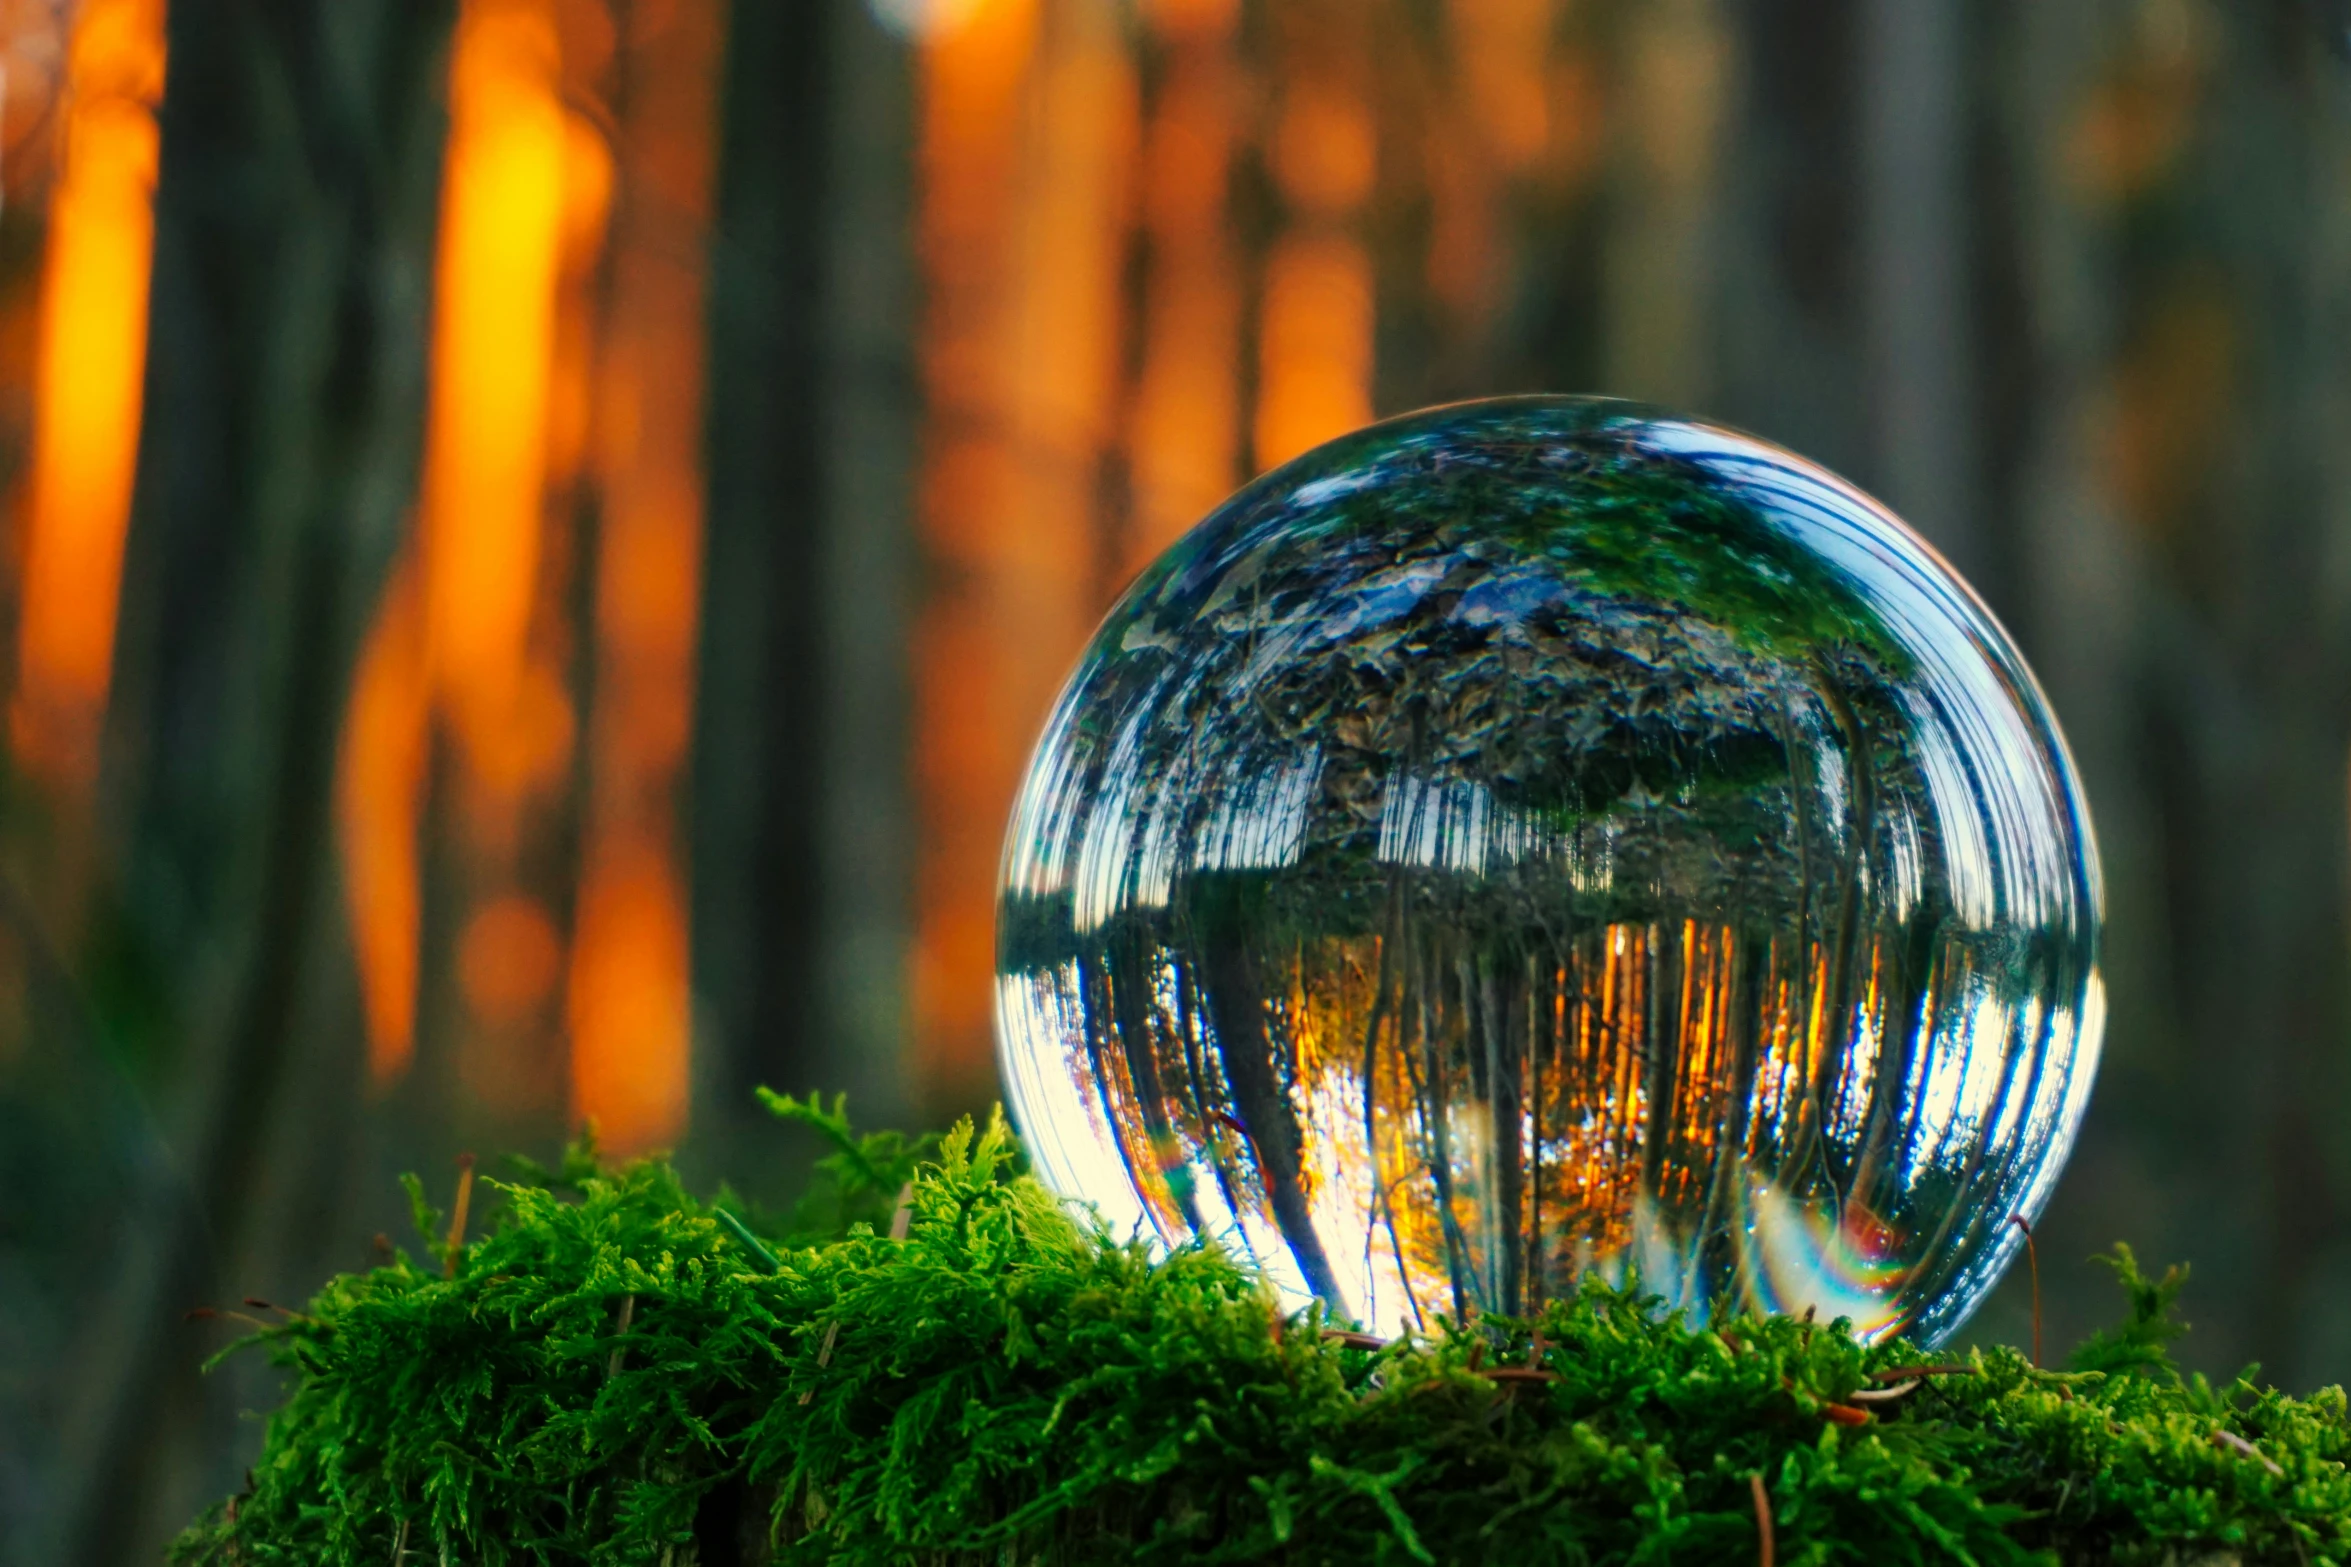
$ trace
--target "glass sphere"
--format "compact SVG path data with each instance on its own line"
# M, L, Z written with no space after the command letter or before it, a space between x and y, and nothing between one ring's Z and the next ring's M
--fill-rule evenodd
M2102 1031L2099 874L2087 815L2063 741L2020 654L1967 586L1886 509L1814 463L1740 433L1616 400L1520 397L1424 411L1339 438L1246 486L1145 571L1108 616L1053 710L1013 811L999 894L998 1042L1014 1115L1048 1184L1168 1246L1211 1235L1246 1252L1284 1293L1390 1334L1481 1311L1525 1315L1593 1270L1699 1311L1725 1304L1848 1317L1862 1334L1946 1335L1992 1285L2048 1194L2083 1113Z

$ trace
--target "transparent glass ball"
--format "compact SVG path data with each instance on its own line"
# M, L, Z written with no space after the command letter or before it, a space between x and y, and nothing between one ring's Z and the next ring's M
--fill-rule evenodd
M2062 739L2020 654L1968 587L1889 511L1819 466L1747 435L1616 400L1524 397L1434 409L1339 438L1248 485L1149 567L1108 616L1053 710L1013 812L999 893L998 1040L1012 1108L1043 1177L1117 1226L1175 1245L1208 1235L1244 1251L1282 1291L1389 1334L1479 1312L1524 1315L1592 1271L1701 1311L1721 1304L1848 1317L1862 1334L1946 1335L1991 1286L2049 1192L2082 1116L2102 1033L2099 873L2086 810Z

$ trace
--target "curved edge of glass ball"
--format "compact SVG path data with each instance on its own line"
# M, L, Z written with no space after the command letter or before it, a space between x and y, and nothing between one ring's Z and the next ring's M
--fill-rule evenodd
M1697 1310L1725 1303L1848 1317L1864 1335L1946 1336L1998 1279L2048 1195L2084 1112L2103 1028L2097 851L2070 757L2034 676L1977 595L1888 510L1816 464L1738 431L1615 399L1532 397L1449 405L1339 437L1245 486L1145 570L1108 615L1053 709L1015 804L999 883L997 1037L1011 1107L1048 1184L1165 1245L1213 1235L1251 1256L1283 1292L1389 1332L1478 1311L1522 1314L1595 1272Z

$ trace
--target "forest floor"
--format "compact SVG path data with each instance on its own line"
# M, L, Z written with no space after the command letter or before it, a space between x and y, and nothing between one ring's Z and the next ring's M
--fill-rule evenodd
M603 1167L583 1148L553 1171L521 1163L488 1187L478 1238L466 1240L471 1174L448 1221L411 1185L424 1257L387 1248L379 1267L334 1279L299 1312L251 1300L250 1338L290 1375L247 1488L187 1529L174 1561L216 1567L432 1564L1079 1563L1863 1562L2351 1562L2351 1426L2339 1388L2305 1398L2178 1373L2166 1355L2182 1273L2147 1279L2126 1247L2111 1256L2128 1315L2051 1368L2009 1349L1940 1356L1899 1341L1862 1345L1839 1323L1744 1315L1693 1323L1633 1291L1593 1284L1524 1321L1488 1316L1393 1343L1280 1309L1254 1274L1212 1246L1159 1256L1085 1226L1029 1177L1002 1119L931 1142L853 1133L838 1109L769 1095L770 1106L832 1139L813 1189L789 1214L690 1196L660 1159Z

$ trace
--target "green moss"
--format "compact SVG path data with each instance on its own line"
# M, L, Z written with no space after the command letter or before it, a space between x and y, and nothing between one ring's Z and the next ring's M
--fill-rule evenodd
M2177 1375L2164 1354L2178 1274L2150 1281L2117 1249L2132 1315L2056 1372L2004 1349L1959 1360L1788 1318L1688 1323L1631 1293L1594 1285L1527 1324L1491 1318L1420 1341L1369 1349L1328 1334L1313 1315L1283 1318L1250 1273L1213 1248L1160 1259L1082 1226L1025 1174L1002 1120L928 1146L853 1134L833 1109L776 1097L771 1105L836 1140L812 1200L781 1220L694 1200L662 1161L523 1172L451 1277L406 1259L332 1281L305 1312L253 1339L293 1375L247 1492L186 1532L174 1560L231 1567L541 1563L1335 1563L1753 1562L1759 1558L1755 1476L1768 1493L1780 1562L2351 1562L2351 1427L2339 1389L2304 1399ZM1863 1396L1928 1360L1961 1367L1884 1401ZM910 1233L886 1237L900 1182L913 1175Z

